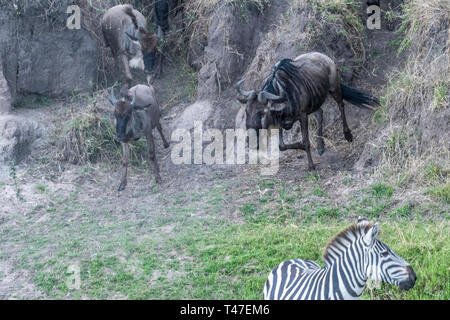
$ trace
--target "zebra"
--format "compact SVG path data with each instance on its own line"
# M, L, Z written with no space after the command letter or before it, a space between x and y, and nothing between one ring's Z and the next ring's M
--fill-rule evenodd
M410 264L400 257L385 244L377 238L379 231L379 224L371 224L365 217L359 217L357 224L352 225L341 232L326 246L324 257L325 267L321 268L317 263L309 260L294 259L282 262L270 273L264 287L264 300L326 300L359 299L369 278L378 285L383 282L395 285L404 291L413 288L416 280L416 275Z

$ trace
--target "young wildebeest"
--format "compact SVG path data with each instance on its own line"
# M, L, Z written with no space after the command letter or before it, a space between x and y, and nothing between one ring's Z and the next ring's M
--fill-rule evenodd
M165 148L169 148L169 144L164 136L160 122L160 108L156 98L155 92L153 86L141 85L137 85L128 90L128 95L133 98L130 103L126 98L116 99L113 89L108 99L115 108L114 115L116 122L116 140L121 142L123 151L122 166L122 175L120 185L118 191L124 190L127 183L127 172L129 157L129 148L128 143L139 139L145 135L148 147L148 162L150 170L154 172L155 179L157 183L161 183L161 178L159 172L159 167L156 160L156 154L154 138L151 130L156 127L160 134Z
M353 138L345 117L343 99L359 107L369 107L379 104L378 100L370 95L359 90L341 84L339 78L336 66L328 56L317 52L312 52L298 56L295 60L283 59L273 67L272 76L268 80L273 88L272 92L265 90L255 92L240 102L247 102L246 109L251 110L263 110L261 118L261 126L265 129L271 128L290 127L295 121L300 120L303 142L284 145L280 140L280 150L293 149L301 149L307 151L309 170L315 169L311 156L308 125L308 115L319 110L329 93L338 104L343 124L344 136L348 142L352 142ZM272 93L275 89L277 94Z
M129 85L133 79L129 68L142 70L149 75L153 72L155 64L159 67L156 73L158 77L162 71L162 57L159 53L157 48L158 42L158 36L147 31L147 25L145 17L138 11L133 8L129 3L125 5L118 5L111 8L104 14L101 23L103 35L107 45L110 47L113 55L116 60L117 68L122 62L125 72L125 82Z

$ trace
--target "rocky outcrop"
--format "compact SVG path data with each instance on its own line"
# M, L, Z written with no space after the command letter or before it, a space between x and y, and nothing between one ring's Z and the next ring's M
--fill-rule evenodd
M70 94L91 89L96 82L97 64L97 42L88 31L82 28L78 30L70 30L66 27L67 13L67 8L73 1L64 0L60 1L49 1L45 0L29 1L15 0L11 1L0 0L0 58L3 62L4 75L9 85L13 97L19 94L37 94L52 97Z
M199 72L199 80L198 95L199 99L211 99L211 97L219 95L232 85L244 72L250 63L261 40L264 34L278 18L288 5L288 1L263 1L261 6L255 4L251 2L238 5L234 3L220 3L220 9L215 12L208 30L207 44L204 50L202 67Z
M42 130L38 123L34 121L20 117L8 115L9 116L0 116L0 163L7 164L12 161L18 163L24 159L33 149L33 145L42 135Z
M8 84L3 74L2 64L0 59L0 115L9 113L11 110L11 95Z

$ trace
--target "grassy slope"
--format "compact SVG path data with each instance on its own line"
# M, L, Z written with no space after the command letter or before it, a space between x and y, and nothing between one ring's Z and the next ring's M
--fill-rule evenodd
M412 264L419 278L413 290L405 293L390 285L364 293L364 299L450 299L450 287L448 263L450 258L448 206L445 202L437 203L435 209L420 206L409 209L396 208L392 197L396 190L382 183L375 184L346 199L332 200L321 181L313 177L298 185L283 184L278 181L257 178L243 186L241 182L218 181L208 188L175 194L170 200L157 190L152 196L153 202L130 207L126 212L111 209L106 200L93 206L79 197L79 190L64 198L48 195L46 203L30 212L18 216L16 225L3 229L3 235L14 240L14 246L24 249L16 251L2 241L2 253L16 255L17 268L29 270L34 282L48 298L65 298L196 299L261 299L263 286L269 272L281 261L293 258L311 259L320 263L323 250L329 240L362 212L381 220L381 239ZM79 265L81 272L81 290L69 290L66 282L69 278L68 267L73 264ZM32 221L27 217L47 213L51 216L43 225ZM431 211L441 212L439 220L425 218ZM237 209L234 219L227 216L233 206ZM36 188L37 193L45 192L41 186ZM238 187L239 193L231 192ZM247 200L241 201L243 195Z

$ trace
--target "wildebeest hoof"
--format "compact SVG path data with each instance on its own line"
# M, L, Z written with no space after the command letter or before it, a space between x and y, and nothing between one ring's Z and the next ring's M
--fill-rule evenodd
M314 165L311 165L308 167L309 171L315 171L316 169Z
M280 151L284 151L288 149L284 146L281 146L280 144L279 149Z
M156 183L161 184L162 182L162 180L160 176L158 175L154 177L156 178L155 179Z
M124 190L126 185L120 185L118 189L119 192Z
M350 131L346 132L344 132L345 139L349 142L352 142L353 141L353 137Z
M169 148L170 146L170 144L168 143L164 143L164 148Z

